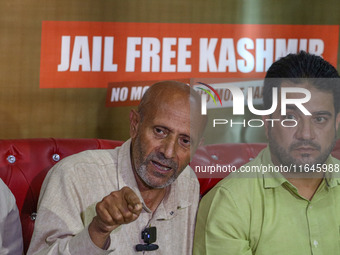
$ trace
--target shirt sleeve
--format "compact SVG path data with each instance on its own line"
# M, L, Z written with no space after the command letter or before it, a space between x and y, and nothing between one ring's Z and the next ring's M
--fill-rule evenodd
M240 209L227 188L217 186L202 198L200 203L197 218L194 242L194 250L193 254L197 255L201 255L205 254L210 255L214 254L235 255L251 255L252 253L247 236L249 232L249 217L244 211L245 208Z
M23 248L22 230L19 216L19 212L13 195L7 187L3 183L0 178L0 186L5 186L0 188L0 203L1 201L0 210L0 254L6 255L9 254L22 254Z
M85 254L100 255L106 255L114 250L104 250L96 246L92 241L89 235L87 226L83 222L81 214L82 210L82 193L81 186L77 182L78 177L74 171L66 166L57 166L52 168L46 177L42 186L38 206L38 211L34 231L29 249L27 254L43 254L52 255L56 254L73 255L81 255ZM64 168L66 171L59 168Z

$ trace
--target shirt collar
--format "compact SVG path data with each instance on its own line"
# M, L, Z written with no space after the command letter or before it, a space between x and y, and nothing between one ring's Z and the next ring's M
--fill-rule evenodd
M280 186L284 183L289 181L279 172L277 171L270 171L262 173L263 179L264 188L275 188ZM267 146L261 153L260 155L262 164L266 166L270 166L274 167L274 164L272 163L270 151L269 146Z
M168 220L176 216L177 215L179 210L189 207L191 204L190 197L192 198L193 197L187 194L190 192L194 192L194 190L187 189L186 191L181 188L182 184L179 176L168 188L167 193L163 200L157 209L155 213L155 217L159 220ZM192 186L188 183L186 183L188 189Z
M333 166L332 171L325 172L325 180L328 187L331 188L335 187L339 185L340 185L340 167L339 162L335 162L337 161L339 161L330 155L327 159L325 163L326 165L330 166L331 165ZM330 170L331 170L330 167L327 168Z

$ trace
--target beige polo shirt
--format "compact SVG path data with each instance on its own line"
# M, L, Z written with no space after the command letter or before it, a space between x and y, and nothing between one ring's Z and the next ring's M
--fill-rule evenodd
M50 170L42 186L38 206L38 214L36 219L35 228L28 254L89 254L93 255L100 254L191 254L193 240L195 219L199 198L199 183L191 168L187 167L171 186L167 196L166 196L153 214L146 207L137 186L132 170L130 159L130 139L120 147L110 150L98 150L86 151L69 157L63 160ZM89 236L87 227L95 215L95 204L113 191L123 188L125 186L132 188L144 204L143 209L138 219L130 224L122 225L111 233L111 242L108 250L103 250L94 245ZM143 253L135 251L135 246L143 242L141 238L141 231L150 224L157 227L157 239L155 243L160 246L158 250Z

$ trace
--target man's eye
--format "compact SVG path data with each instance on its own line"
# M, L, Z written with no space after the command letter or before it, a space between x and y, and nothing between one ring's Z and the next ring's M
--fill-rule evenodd
M181 138L180 140L181 144L185 147L190 147L190 145L191 143L189 138Z
M321 116L317 117L314 118L315 122L321 124L326 122L327 120L327 118L323 117L319 117Z
M154 128L154 130L155 134L159 135L163 135L161 136L165 135L165 131L163 129L159 128Z
M285 119L287 119L296 120L296 116L295 116L291 114L287 114L287 115L282 117Z

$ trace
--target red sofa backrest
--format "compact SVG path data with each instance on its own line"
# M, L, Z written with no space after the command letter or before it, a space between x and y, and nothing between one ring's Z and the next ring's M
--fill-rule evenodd
M202 197L205 194L217 183L222 179L226 177L231 172L222 172L218 173L216 172L211 174L206 172L200 172L200 170L206 170L205 166L232 166L236 169L248 162L257 156L257 155L262 149L266 147L265 143L251 144L240 143L236 144L220 144L208 145L199 147L194 156L190 165L196 174L199 179L200 185L200 192Z
M94 149L109 149L121 145L123 141L118 141L95 139L61 139L44 138L40 139L0 140L0 178L8 185L15 197L19 209L23 232L25 253L27 251L33 231L40 189L43 181L47 173L52 166L62 159L68 156L85 150ZM265 144L219 144L200 147L193 158L191 165L194 170L198 167L205 166L228 165L232 165L238 168L252 159L267 145ZM202 196L215 185L215 184L229 173L215 174L197 173L201 187L200 192ZM339 139L332 153L336 157L340 159L340 143Z
M33 231L35 218L37 210L37 204L42 183L49 169L60 160L68 156L85 150L94 149L106 149L113 148L122 144L122 141L116 141L93 139L49 139L31 139L9 140L0 140L0 177L9 187L14 195L19 209L22 226L25 252L27 251Z

